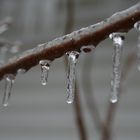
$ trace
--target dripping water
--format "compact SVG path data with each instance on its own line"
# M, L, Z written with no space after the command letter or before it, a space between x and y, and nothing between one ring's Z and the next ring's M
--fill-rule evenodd
M9 100L11 96L11 92L13 84L15 80L15 76L13 74L9 74L5 76L5 88L4 92L3 103L2 103L4 107L7 107L9 102Z
M48 75L50 67L50 65L51 61L49 60L40 60L39 64L41 65L41 83L42 85L46 85L48 80Z
M118 100L118 96L120 88L121 71L121 60L123 45L124 36L120 35L122 34L117 33L113 33L109 35L110 39L114 40L113 41L114 48L113 57L113 69L111 83L111 87L110 102L112 103L116 103Z
M134 28L138 31L139 31L138 40L137 49L137 53L138 63L137 68L140 72L140 21L139 21L134 24Z
M66 53L68 62L67 77L67 103L69 104L73 103L75 90L75 71L76 63L78 59L79 55L79 52L75 51L71 51L71 52Z

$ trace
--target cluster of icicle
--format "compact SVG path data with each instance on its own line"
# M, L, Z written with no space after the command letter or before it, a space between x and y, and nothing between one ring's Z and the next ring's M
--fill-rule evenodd
M120 90L121 68L121 61L123 46L124 37L124 33L117 32L115 33L111 33L109 36L109 37L113 42L113 46L114 48L112 61L113 63L111 82L111 86L110 101L112 103L117 103L119 95ZM67 103L69 104L73 103L75 94L75 90L76 70L76 65L80 52L76 51L70 51L72 52L67 52L66 54L68 62L67 71ZM11 74L8 74L4 77L6 82L5 84L5 88L3 100L3 106L7 106L11 93L12 86L15 80L15 76ZM40 60L39 65L40 63L41 69L41 83L42 85L46 85L48 80L48 75L51 64L51 61L49 60ZM138 61L138 70L140 70L140 36L139 34L138 41L137 51ZM86 46L82 47L81 51L90 51L95 47L93 46ZM134 28L138 30L140 34L140 21L139 21L134 24ZM27 71L23 69L20 69L16 72L19 73L24 73ZM39 46L43 45L44 44L40 44Z

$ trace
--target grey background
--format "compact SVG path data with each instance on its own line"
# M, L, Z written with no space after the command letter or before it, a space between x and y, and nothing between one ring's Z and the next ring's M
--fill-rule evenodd
M62 58L56 60L52 63L49 75L49 81L47 86L41 86L40 81L40 66L31 69L27 74L17 76L12 92L12 96L10 101L10 105L5 109L1 109L0 114L0 140L74 140L78 140L78 133L75 121L75 117L73 109L73 105L68 105L66 102L66 83L65 70ZM66 16L66 0L0 0L0 19L11 16L14 20L14 22L10 30L3 34L2 36L12 41L21 40L24 44L21 50L22 51L26 50L35 46L39 43L42 43L53 39L62 35L64 31ZM89 140L100 139L100 136L95 129L91 116L85 102L83 91L84 86L82 81L83 69L86 65L86 71L87 73L91 71L90 75L97 103L102 119L104 119L107 108L108 98L110 91L110 79L112 64L112 42L108 39L99 44L95 51L89 54L81 54L77 67L77 75L81 92L80 95L82 99L82 104ZM140 98L139 89L140 73L136 70L136 62L132 69L131 69L126 81L124 83L123 94L120 101L116 115L115 124L113 131L113 138L116 140L140 140ZM96 23L110 16L116 12L127 8L139 2L139 0L131 1L133 0L75 0L75 25L74 30ZM136 51L137 40L138 34L135 30L131 30L126 36L126 40L124 46L123 59L123 63L127 55L131 52ZM1 81L0 85L1 89L1 99L4 91L4 81ZM84 79L86 84L86 82L90 79Z

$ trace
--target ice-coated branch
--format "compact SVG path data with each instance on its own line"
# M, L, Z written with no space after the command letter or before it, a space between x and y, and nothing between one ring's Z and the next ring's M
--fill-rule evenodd
M140 20L140 3L138 3L130 8L121 12L119 12L115 14L103 21L94 25L75 31L69 34L53 40L42 45L39 45L35 48L24 52L20 55L10 60L8 64L6 64L0 68L0 79L2 79L5 74L14 74L16 75L18 69L23 69L28 70L39 63L40 60L45 59L49 60L53 60L62 56L67 52L69 51L76 50L80 50L81 46L92 45L97 46L101 41L108 37L109 34L115 32L127 32L132 28L133 28L134 23Z

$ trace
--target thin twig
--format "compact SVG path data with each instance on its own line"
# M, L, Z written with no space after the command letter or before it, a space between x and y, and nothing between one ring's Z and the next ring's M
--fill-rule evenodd
M74 19L75 7L74 0L67 0L66 9L67 9L66 13L67 11L66 22L65 27L64 34L70 34L68 33L72 32L74 25Z
M109 140L111 139L112 129L113 124L115 117L115 115L117 108L119 102L118 102L115 104L109 103L108 107L107 114L104 125L103 124L102 136L102 140ZM129 72L136 60L136 56L135 53L132 53L128 55L123 67L121 81L120 88L119 99L122 94L122 85L126 78Z
M78 125L79 135L80 133L79 137L80 135L80 140L87 140L87 137L86 128L85 128L83 116L81 106L81 102L78 89L79 89L76 84L75 93L75 98L74 107L76 114L76 120Z
M74 106L75 119L77 127L79 134L79 136L80 140L87 140L87 137L86 130L83 117L82 112L81 103L79 90L77 89L79 89L77 85L78 85L76 80L75 93L75 99L74 104L73 108ZM66 9L67 9L66 24L64 34L67 34L71 32L74 26L74 22L75 8L74 0L67 0ZM67 57L64 57L65 67L67 67L68 63Z
M90 113L93 121L95 125L96 130L100 133L102 127L102 123L99 112L95 97L94 95L93 86L91 83L92 83L91 78L91 72L93 64L92 66L91 62L92 62L91 60L93 56L93 54L89 54L85 59L84 62L85 60L84 64L82 77L83 79L82 78L83 85L82 85L84 93L85 100Z
M102 22L74 32L70 34L56 39L52 41L48 42L41 46L25 52L18 57L12 60L7 64L0 68L0 79L2 79L5 74L9 73L17 75L16 74L18 69L22 68L26 70L28 70L34 66L37 65L40 60L45 59L53 60L62 56L67 52L69 51L76 50L80 50L81 47L87 45L93 44L95 46L101 42L103 40L108 37L109 34L113 32L126 32L130 29L133 28L134 23L140 20L140 3L138 3L138 4L124 11L120 12L119 12Z

